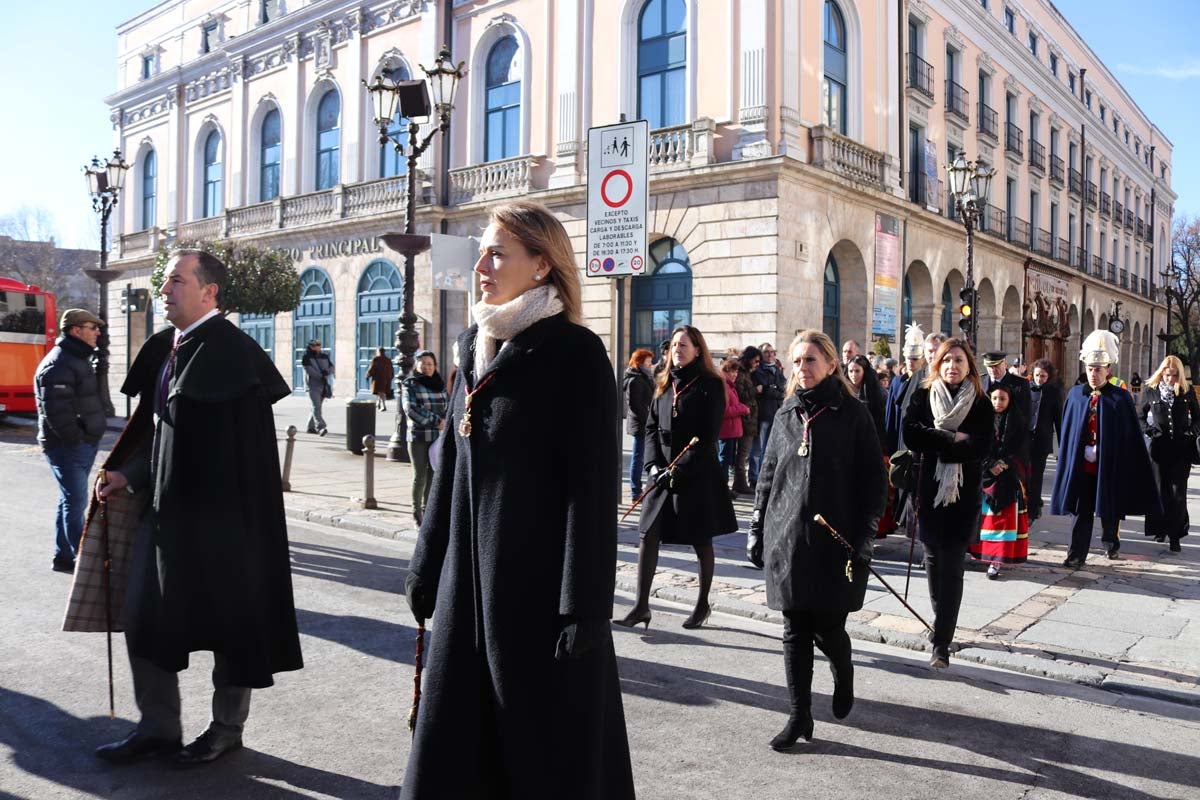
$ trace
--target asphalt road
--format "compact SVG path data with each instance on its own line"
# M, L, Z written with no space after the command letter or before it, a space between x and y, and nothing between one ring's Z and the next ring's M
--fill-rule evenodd
M1200 798L1200 709L957 663L943 676L930 672L921 654L855 642L858 699L851 717L839 724L829 713L830 675L819 663L814 688L815 741L779 755L765 745L783 724L787 705L777 627L719 615L701 632L680 629L686 609L656 603L649 633L614 629L639 798L919 798L960 796L998 798ZM59 632L69 577L49 571L55 488L39 452L10 443L0 429L0 534L5 572L0 597L0 798L392 798L402 782L408 744L405 722L411 697L414 624L400 595L411 544L294 523L291 528L295 591L307 668L278 677L276 687L255 693L243 749L208 767L180 772L157 762L116 769L94 759L92 748L125 735L136 716L121 636L114 637L117 720L108 720L104 636ZM198 654L182 678L185 736L198 735L207 723L211 656ZM618 596L618 614L630 601Z

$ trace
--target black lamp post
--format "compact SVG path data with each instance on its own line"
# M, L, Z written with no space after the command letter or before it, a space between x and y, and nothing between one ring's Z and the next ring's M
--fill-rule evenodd
M953 163L947 166L948 181L957 212L966 230L965 284L960 294L961 303L959 325L973 350L977 349L978 304L973 271L973 246L974 230L987 205L991 181L995 174L994 168L982 167L976 162L968 162L961 150Z
M417 317L414 310L414 257L430 247L430 237L415 234L416 170L418 159L428 148L437 133L449 130L454 95L459 81L465 74L465 61L454 66L448 46L443 45L432 69L421 67L429 80L389 81L380 73L370 85L364 79L363 84L371 97L381 145L391 142L398 153L404 154L406 148L401 140L391 137L388 132L398 109L401 116L408 120L407 167L407 196L404 232L387 234L382 237L387 245L404 256L403 310L396 336L396 372L397 394L402 390L400 383L412 370L419 337L416 329ZM406 417L397 410L395 430L389 442L386 460L408 462L409 458L406 443ZM421 140L419 124L429 122L431 111L436 115L436 125ZM431 108L430 91L434 94Z
M119 199L129 165L123 158L119 149L115 149L111 158L104 162L94 156L91 163L83 168L86 177L93 208L100 216L100 244L98 268L84 270L86 274L99 284L99 296L98 315L105 323L100 332L97 344L97 375L102 403L106 416L115 416L115 410L111 400L108 381L109 363L108 300L107 286L119 272L107 269L108 233L108 220Z
M1170 264L1160 274L1162 278L1161 290L1165 296L1166 312L1166 319L1164 327L1157 334L1157 338L1164 343L1168 355L1172 354L1172 342L1181 334L1172 332L1172 320L1171 311L1173 291L1171 284L1172 275Z

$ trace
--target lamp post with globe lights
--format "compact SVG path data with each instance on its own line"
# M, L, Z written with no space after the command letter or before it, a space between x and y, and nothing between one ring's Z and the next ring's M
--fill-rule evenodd
M402 392L401 381L411 370L418 345L417 318L414 309L414 264L416 255L430 247L430 237L415 234L416 186L417 162L439 132L449 131L454 96L458 83L465 74L465 62L454 64L448 47L443 45L432 68L421 67L428 80L390 81L380 74L370 83L362 82L371 99L381 146L391 142L397 153L407 155L407 192L404 233L388 233L381 237L390 248L404 255L403 308L396 336L396 373L397 393ZM396 427L388 445L387 460L407 462L409 458L406 442L406 416L401 410L396 413ZM388 133L398 112L407 121L408 145ZM420 134L421 124L430 122L431 112L436 122L422 140Z
M987 205L991 182L996 170L966 159L965 154L960 151L953 163L947 166L949 185L957 213L966 230L965 284L960 293L961 304L959 325L973 350L977 350L978 307L973 268L973 247L974 231Z
M127 172L130 166L124 159L119 149L115 149L111 157L105 162L94 156L91 163L83 167L93 209L100 217L100 243L98 268L84 270L86 274L99 284L98 316L104 321L97 343L97 365L96 370L102 403L106 416L114 416L115 411L111 400L108 381L110 336L108 330L108 306L107 285L117 276L118 271L108 269L107 264L109 219L118 202Z

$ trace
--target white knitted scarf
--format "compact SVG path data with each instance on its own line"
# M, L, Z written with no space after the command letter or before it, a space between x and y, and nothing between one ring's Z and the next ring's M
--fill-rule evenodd
M947 385L942 380L934 380L931 385L929 394L935 429L956 433L971 409L976 398L976 392L973 382L963 381L957 395L952 397ZM939 460L935 473L938 484L938 490L934 500L934 506L945 506L957 502L960 496L960 488L964 480L962 463L949 463Z
M512 338L536 322L563 312L563 305L554 286L547 284L527 291L507 303L496 305L490 305L480 300L473 308L473 315L478 325L478 332L475 343L474 368L475 381L479 379L498 353L497 341L504 341L506 346Z

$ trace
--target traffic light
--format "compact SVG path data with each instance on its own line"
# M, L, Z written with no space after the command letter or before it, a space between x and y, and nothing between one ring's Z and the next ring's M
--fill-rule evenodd
M144 312L147 308L149 297L149 293L147 289L127 289L122 289L120 303L120 312L123 314Z
M959 326L965 336L969 337L972 326L975 309L975 291L973 288L965 287L960 291L960 299L961 301Z

